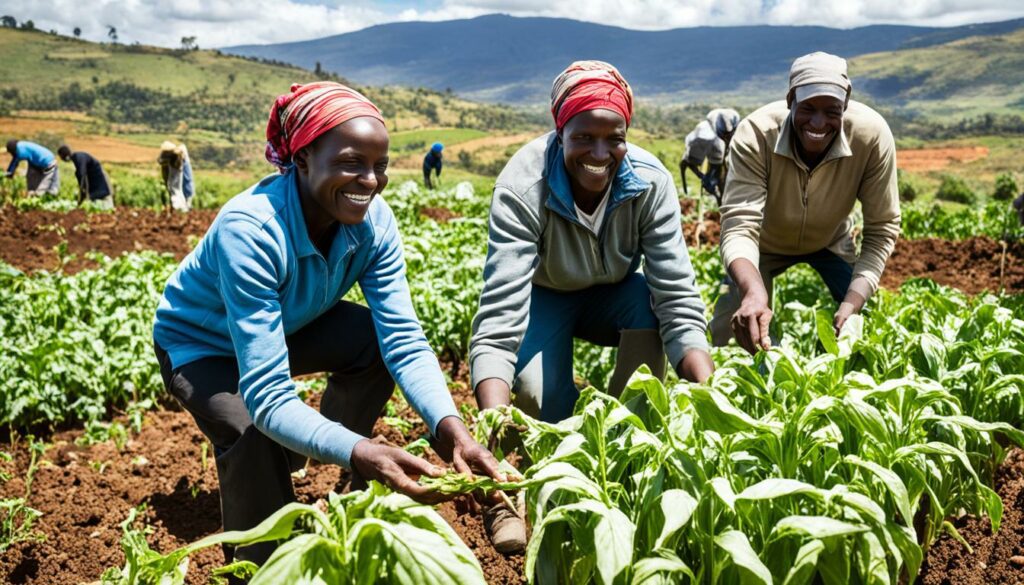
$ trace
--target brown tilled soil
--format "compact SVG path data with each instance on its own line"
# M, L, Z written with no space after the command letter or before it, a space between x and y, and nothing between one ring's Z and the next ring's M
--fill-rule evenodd
M187 412L164 410L147 414L142 432L131 439L120 453L112 442L82 448L74 443L82 431L62 432L48 439L52 443L32 483L28 504L44 513L36 526L44 541L18 543L0 556L0 583L25 584L75 584L94 582L107 567L124 565L119 524L126 518L129 509L142 503L148 504L143 519L154 529L148 540L153 548L164 553L220 530L218 485L211 447L204 468L200 452L205 439ZM506 557L494 550L486 536L479 514L464 499L443 504L437 509L478 558L490 584L522 584L523 556ZM337 466L310 464L305 477L294 479L297 498L307 504L347 488L349 474ZM0 487L0 497L22 497L29 458L24 440L4 449L15 455L14 461L2 467L15 477ZM187 582L192 585L207 583L210 570L223 564L224 558L219 546L196 553L191 559ZM427 429L420 421L406 436L380 422L374 432L400 445L424 435ZM473 400L463 380L454 390L457 403ZM410 408L398 414L411 421L419 421ZM440 464L440 459L430 452L431 461ZM317 396L309 401L316 407ZM458 378L465 380L465 369Z
M925 585L1017 585L1024 584L1024 451L1013 449L997 472L996 479L996 489L1004 504L1004 514L999 532L992 535L989 520L968 516L952 521L958 531L972 547L973 553L969 552L963 545L948 535L943 535L928 552L918 583Z
M887 288L895 288L906 279L914 277L927 277L941 284L959 289L969 294L977 294L983 291L1017 293L1024 292L1024 242L1015 242L1008 245L1004 256L1002 244L998 241L985 237L977 237L956 242L930 238L919 240L899 240L893 254L888 261L880 284Z
M110 256L117 256L125 252L148 250L172 253L180 259L190 251L189 236L202 237L216 215L215 210L197 210L187 213L156 212L148 209L129 207L119 207L112 213L87 213L79 209L68 213L40 211L19 212L10 207L0 209L0 260L26 271L54 270L59 262L55 246L63 240L68 242L68 251L77 257L64 269L69 273L93 266L84 256L85 252L98 251Z
M0 259L22 270L52 270L59 264L55 247L64 237L68 242L69 252L77 256L64 270L71 273L91 266L83 253L94 250L113 256L126 252L147 249L171 253L180 259L190 250L190 239L202 236L216 215L216 211L206 210L170 214L135 208L118 208L114 214L71 212L66 214L40 211L18 212L8 207L0 211ZM948 241L936 239L900 240L887 266L881 282L884 287L895 288L908 278L925 277L972 294L988 291L1024 292L1024 243L1018 242L1009 245L1005 255L999 242L985 236L961 241ZM720 230L718 211L705 211L700 233L700 245L718 245ZM421 214L442 223L460 216L444 207L429 207L421 209ZM690 247L694 245L698 224L691 222L683 225L685 240ZM693 211L693 200L685 199L680 202L684 213Z

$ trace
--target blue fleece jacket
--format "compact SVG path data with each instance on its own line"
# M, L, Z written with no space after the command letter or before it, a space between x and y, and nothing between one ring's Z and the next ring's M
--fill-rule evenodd
M40 145L29 141L18 141L16 150L12 160L7 170L7 174L13 174L22 160L27 161L28 164L39 169L45 169L55 162L55 156L51 151Z
M154 337L176 368L207 356L232 356L239 362L241 396L257 429L285 447L320 461L349 466L353 447L363 437L322 416L299 399L291 379L285 338L331 308L358 281L371 311L384 361L411 404L434 433L443 417L458 415L438 363L425 338L412 307L401 243L392 211L380 197L375 198L362 224L340 226L326 260L310 241L302 213L294 170L282 175L270 176L227 202L196 249L187 256L169 280L157 310Z

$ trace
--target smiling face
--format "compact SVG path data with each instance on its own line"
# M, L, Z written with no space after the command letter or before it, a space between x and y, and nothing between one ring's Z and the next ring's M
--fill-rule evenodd
M801 155L815 161L824 156L833 140L841 132L843 121L844 103L836 97L821 95L806 99L793 105L793 125L797 135Z
M294 157L307 225L312 235L318 226L328 225L335 221L350 225L362 223L373 197L383 191L388 181L387 175L389 138L385 126L378 120L368 117L359 117L347 121L322 134L308 146L301 149Z
M618 113L604 109L596 109L582 112L572 117L565 125L560 134L563 146L564 163L570 178L574 195L593 196L600 196L608 187L627 152L626 137L627 127L626 120Z

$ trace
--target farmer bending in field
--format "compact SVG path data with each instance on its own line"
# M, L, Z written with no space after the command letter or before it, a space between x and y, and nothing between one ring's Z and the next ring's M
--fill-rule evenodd
M58 165L56 159L51 151L41 145L28 141L9 140L6 145L7 152L13 157L5 175L9 178L13 176L20 162L24 160L27 164L26 182L27 190L27 195L33 196L45 193L55 196L59 191L60 183Z
M75 174L79 187L78 205L81 205L87 196L93 204L102 209L114 209L113 197L109 179L98 160L88 153L81 151L73 152L68 145L62 145L58 150L58 154L63 161L72 162L75 168Z
M192 199L195 193L191 162L186 146L182 144L176 144L170 141L164 141L161 145L161 152L158 158L165 187L170 200L170 207L175 210L182 211L189 211L192 206ZM168 206L167 198L163 198L164 207Z
M311 458L353 469L353 487L374 479L419 501L433 503L446 498L416 483L420 475L439 476L443 470L395 446L367 439L395 388L395 380L438 441L439 453L461 472L480 471L504 481L492 454L473 440L457 411L436 358L427 343L412 306L396 219L380 195L387 183L389 137L379 109L359 93L335 82L297 85L274 102L267 128L267 158L281 170L228 201L200 243L169 279L158 308L154 330L155 348L166 389L186 408L215 447L224 530L249 529L295 498L290 476ZM328 383L317 412L298 398L291 376L329 371ZM233 557L263 563L274 550L272 542L237 549ZM369 307L340 299L358 282Z
M654 156L625 140L633 110L632 89L613 66L599 61L575 62L554 80L550 102L556 129L528 143L512 157L496 180L490 212L488 252L479 310L474 320L470 354L472 384L481 410L511 403L513 389L518 407L546 421L559 421L571 415L579 394L573 378L573 339L580 338L604 346L618 346L616 365L607 390L617 396L636 367L646 363L659 379L665 372L665 353L681 378L702 383L713 371L706 338L705 310L681 233L680 210L673 177ZM523 524L511 510L495 507L485 512L485 523L499 551L521 550L526 541Z
M423 174L425 187L428 189L434 189L433 185L431 181L431 173L436 171L436 177L439 183L443 162L442 152L443 148L443 143L437 142L432 145L431 149L425 156L423 162Z
M850 99L851 87L845 59L819 52L799 57L791 66L788 99L763 106L741 122L732 141L728 175L721 210L721 254L730 278L728 292L717 301L711 326L713 343L724 346L734 335L740 345L751 353L770 347L772 280L794 264L807 263L819 273L839 307L832 323L837 334L851 314L858 313L875 290L900 231L900 213L896 174L896 155L893 137L884 119L868 106ZM863 213L863 239L859 256L855 248L850 213L858 200Z
M688 193L685 171L689 168L701 182L702 189L715 197L717 203L721 204L721 190L726 173L725 158L734 132L740 120L739 113L732 109L713 109L685 138L686 149L679 165L684 193ZM706 159L709 167L706 172L700 171Z

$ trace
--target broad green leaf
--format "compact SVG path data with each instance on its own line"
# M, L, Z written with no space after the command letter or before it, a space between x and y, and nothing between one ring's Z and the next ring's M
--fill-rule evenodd
M764 585L773 585L773 579L771 573L752 548L746 535L740 531L730 529L716 536L714 540L716 546L726 552L733 563L744 574L754 582Z
M769 500L797 494L811 495L820 497L824 491L809 484L796 480L781 478L768 478L747 488L735 496L735 500Z
M657 503L660 514L663 519L660 532L654 543L654 548L667 548L675 543L676 536L680 534L683 528L689 521L698 504L697 500L683 489L670 489L662 493L658 498Z
M824 516L813 516L793 515L781 519L775 526L772 532L774 537L783 537L794 534L804 535L811 538L820 539L862 533L869 529L865 526L851 523Z
M683 577L689 578L689 583L693 583L697 580L691 569L673 552L666 550L655 551L657 555L641 559L634 564L631 582L632 585L675 585L682 582Z
M995 432L1003 433L1017 445L1024 447L1024 432L1006 423L1000 422L983 422L965 415L951 415L947 416L939 415L922 415L921 420L934 420L953 424L979 432L986 432L990 433Z
M750 416L733 405L729 398L719 391L706 386L694 385L690 387L690 399L698 413L698 419L704 428L723 434L729 434L749 430L768 431L773 427Z
M848 455L843 459L847 462L862 468L872 473L883 483L895 502L896 506L902 517L904 523L909 524L913 522L913 513L905 484L895 472L874 462L861 459L855 455Z
M824 310L816 310L815 321L818 338L828 353L835 355L839 355L839 350L832 322L832 315L828 312Z
M586 559L597 569L592 577L601 585L610 585L632 564L634 525L622 512L615 508L610 508L596 500L584 500L576 503L558 507L545 516L535 528L527 547L525 567L526 576L532 581L536 578L536 567L539 554L547 533L555 525L568 524L573 538L576 557ZM565 563L575 563L574 558L563 558ZM587 543L592 543L591 547L583 546Z
M309 584L325 585L345 580L346 573L341 570L341 565L336 561L339 544L314 534L301 534L279 546L271 556L250 580L250 585L274 585L285 583L302 585Z
M715 477L709 481L711 492L731 510L735 511L735 506L736 496L728 480L721 477Z
M816 567L819 555L824 550L825 546L821 540L811 540L806 543L800 548L792 565L784 580L782 585L810 585L812 579L816 573Z

